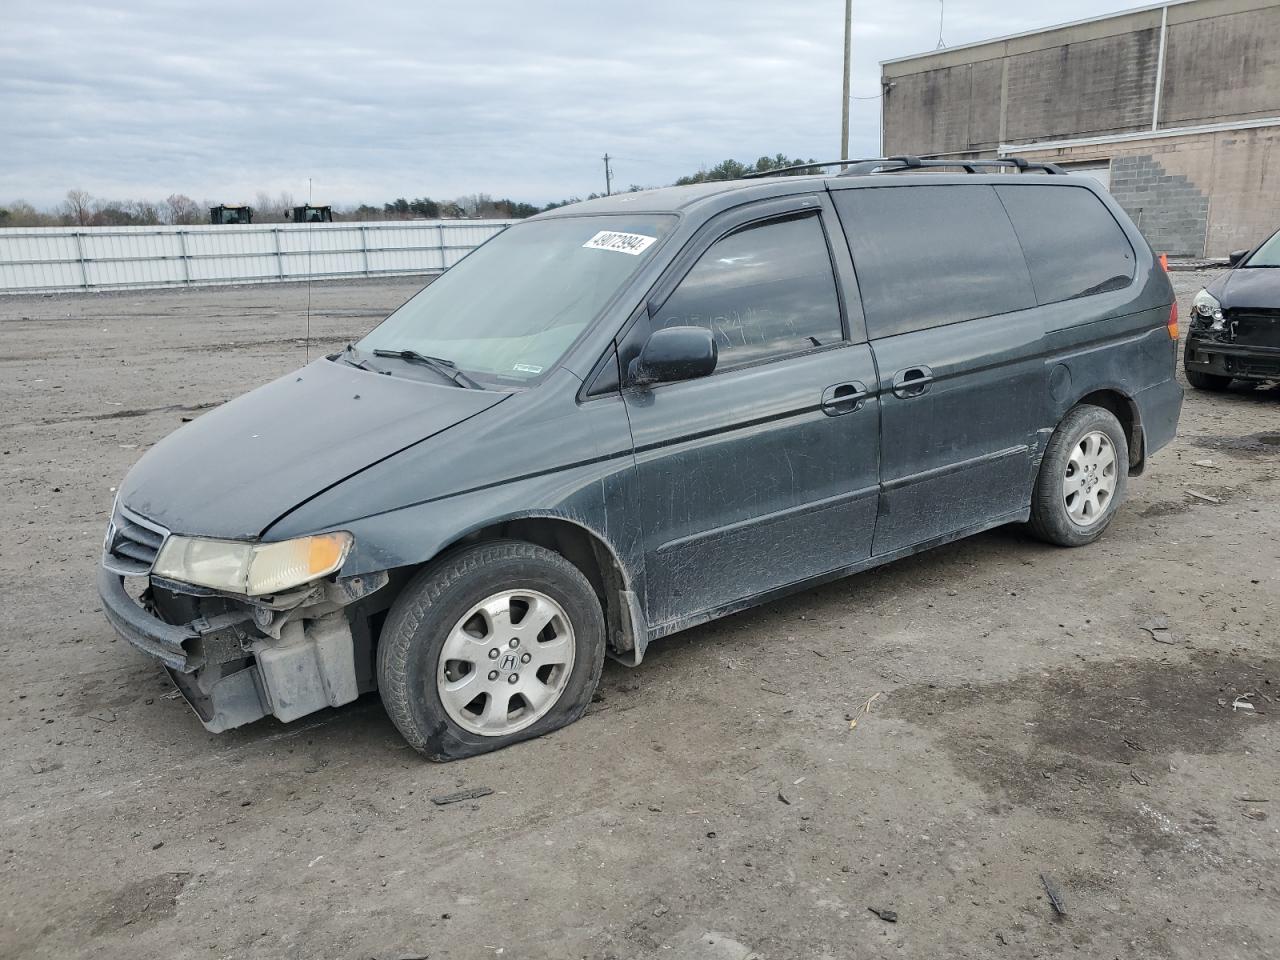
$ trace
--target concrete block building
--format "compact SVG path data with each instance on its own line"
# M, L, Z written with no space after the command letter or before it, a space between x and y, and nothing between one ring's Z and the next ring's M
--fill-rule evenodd
M1223 256L1231 250L1250 247L1280 227L1280 0L1183 0L1012 36L882 62L882 148L885 155L974 158L1016 155L1056 162L1102 179L1158 251L1178 256Z

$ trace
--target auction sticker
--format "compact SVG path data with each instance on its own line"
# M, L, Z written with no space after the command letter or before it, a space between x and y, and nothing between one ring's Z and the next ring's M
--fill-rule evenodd
M656 241L655 237L637 234L612 231L600 231L584 244L584 248L605 250L633 255L639 255Z

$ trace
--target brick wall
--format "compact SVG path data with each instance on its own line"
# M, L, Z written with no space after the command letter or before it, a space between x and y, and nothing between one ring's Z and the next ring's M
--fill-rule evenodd
M1149 154L1135 154L1114 158L1111 164L1111 193L1136 223L1155 251L1177 256L1201 256L1204 249L1208 223L1209 199L1187 176L1170 173L1159 160Z

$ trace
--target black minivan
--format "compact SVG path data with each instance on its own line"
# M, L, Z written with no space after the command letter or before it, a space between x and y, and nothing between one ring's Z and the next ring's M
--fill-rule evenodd
M209 730L222 731L270 714L285 722L376 689L404 738L431 759L461 758L542 734L579 718L597 686L605 653L637 665L652 640L746 607L1006 523L1021 522L1052 544L1083 546L1101 535L1146 459L1174 437L1183 395L1175 380L1177 317L1171 283L1133 223L1094 181L1021 161L952 164L899 158L855 163L843 173L716 182L608 197L552 211L507 228L422 290L357 343L207 413L146 452L118 489L98 580L108 619L132 644L161 661Z

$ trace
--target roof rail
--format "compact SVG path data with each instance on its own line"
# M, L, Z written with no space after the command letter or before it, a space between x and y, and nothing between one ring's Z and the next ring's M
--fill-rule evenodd
M753 178L759 178L785 174L794 171L825 167L866 163L872 161L860 159L847 159L827 162L800 163L768 170L750 172L742 175L742 179Z
M914 156L905 155L870 160L848 161L850 167L838 176L863 176L878 172L897 172L905 170L923 168L959 168L970 174L982 172L979 168L995 168L1012 167L1021 172L1036 170L1052 175L1065 175L1066 171L1056 164L1048 162L1030 161L1021 157L1012 157L993 159L952 160L946 159L924 159Z
M798 171L837 166L848 167L837 176L860 176L880 172L898 172L904 170L922 168L959 168L970 174L980 173L980 168L1015 168L1021 172L1038 171L1053 175L1064 175L1068 172L1055 163L1028 160L1020 157L962 160L930 159L909 155L891 157L847 159L827 162L811 162L794 164L769 170L750 172L742 175L741 180L776 176Z

